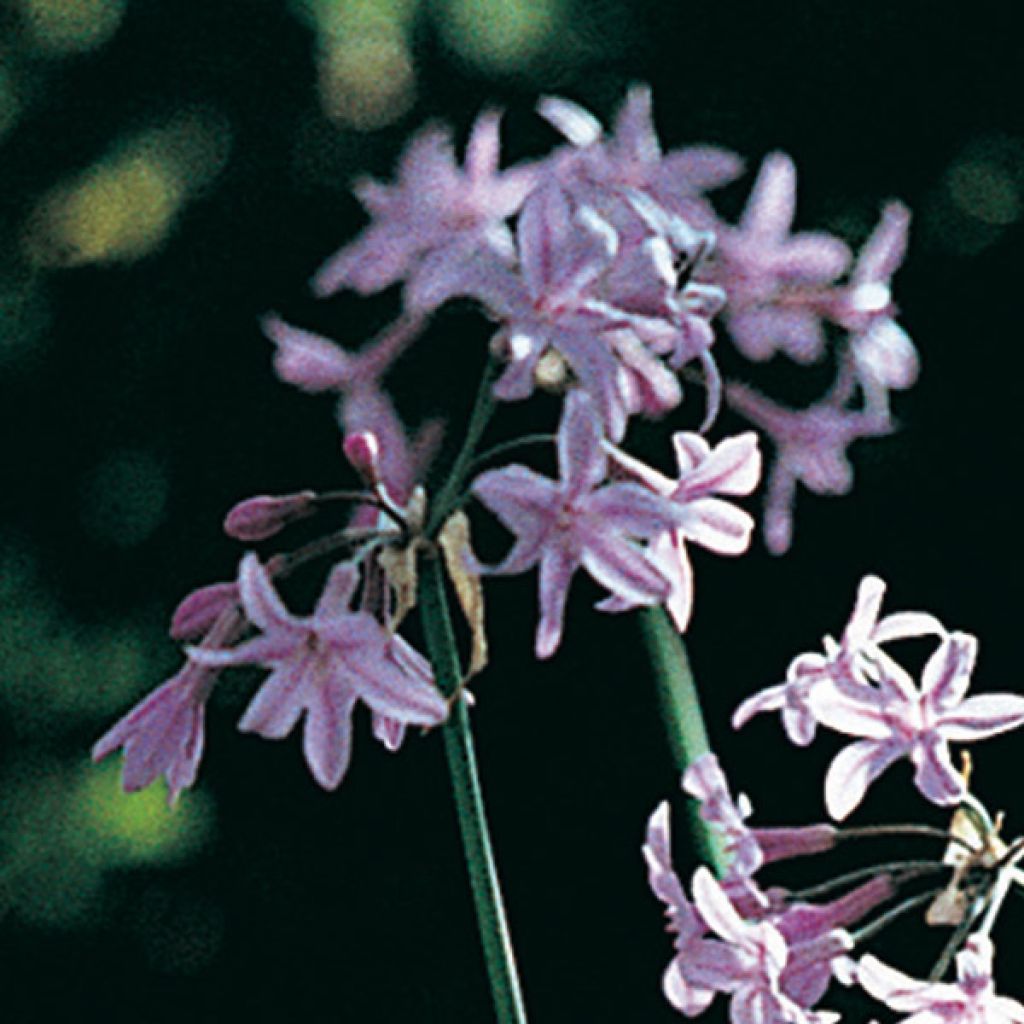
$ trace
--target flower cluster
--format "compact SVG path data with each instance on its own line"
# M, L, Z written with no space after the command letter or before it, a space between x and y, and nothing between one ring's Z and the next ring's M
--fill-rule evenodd
M581 568L602 588L601 612L663 604L680 632L689 624L694 598L691 544L730 556L748 550L754 522L732 499L750 494L762 479L759 433L750 430L712 443L704 437L724 400L768 437L777 450L767 495L768 544L777 551L787 544L796 481L820 491L849 488L848 443L891 430L887 391L911 384L916 364L913 346L894 322L889 283L905 248L907 214L892 204L856 259L842 241L820 233L792 233L796 177L788 157L767 157L738 225L722 221L706 195L742 174L739 157L707 145L664 152L654 128L649 89L632 88L609 131L567 99L546 98L538 110L563 140L541 159L501 168L498 112L484 111L473 125L461 163L446 129L431 125L410 141L392 184L363 180L354 186L371 222L316 273L312 287L322 297L344 288L365 296L399 285L401 310L391 325L359 349L349 349L270 314L263 320L279 378L308 392L337 394L346 458L363 482L361 490L254 497L241 502L225 518L226 533L250 546L271 541L300 522L309 530L343 499L354 508L345 523L292 550L244 554L236 580L201 588L181 603L170 632L185 645L185 666L96 743L96 758L124 748L126 788L138 789L164 774L173 797L194 782L202 750L205 703L222 672L253 665L270 673L238 723L242 730L280 739L303 720L303 752L317 782L336 787L349 766L353 710L360 701L370 708L375 736L394 750L410 725L430 727L444 722L466 679L446 682L442 693L426 660L397 630L416 604L419 561L442 557L475 635L474 673L484 653L481 577L539 570L535 656L547 659L559 649L570 582ZM454 473L428 501L423 483L444 431L436 421L409 432L387 384L388 374L446 301L475 301L492 325L482 340L495 371L485 379L484 406L527 398L541 385L564 396L556 439L557 479L516 461L472 474L490 455L474 449L487 421L471 425ZM801 365L832 354L838 376L827 397L805 411L782 409L744 384L719 376L712 319L721 312L738 353L756 363L777 352ZM660 418L683 403L683 380L705 387L699 430L673 432L674 472L653 468L624 448L632 417ZM473 552L466 527L449 528L453 515L471 496L514 534L514 545L498 564L484 564ZM289 611L275 587L314 560L323 561L321 596L308 616Z
M839 1015L817 1008L833 980L859 987L896 1011L913 1013L913 1021L1024 1021L1024 1006L993 992L991 932L1008 890L1024 883L1018 862L1024 855L1024 838L1008 843L1000 838L1001 815L994 821L968 789L969 761L959 774L952 767L947 743L978 740L1024 724L1024 698L1006 693L965 697L978 646L972 636L946 631L932 615L916 612L879 616L885 584L869 576L861 582L856 606L839 642L826 638L824 654L806 653L793 660L786 681L741 703L733 723L740 726L760 711L781 711L787 734L800 745L811 742L818 724L861 738L840 752L826 775L826 805L833 819L842 820L861 802L868 784L896 759L908 757L914 762L916 787L932 803L955 808L950 829L918 824L844 827L825 823L791 827L751 828L752 809L746 797L733 798L716 757L708 753L694 762L683 777L683 790L700 801L701 813L723 851L725 870L718 880L703 866L695 872L689 898L672 865L667 802L651 815L644 848L652 891L665 906L676 951L662 982L667 1000L686 1016L698 1016L720 992L730 997L730 1019L736 1023L825 1024ZM929 858L891 859L797 890L763 884L759 873L770 864L827 853L840 844L889 836L944 844ZM880 930L925 905L927 924L954 929L928 981L916 981L862 950ZM934 636L937 646L924 668L920 688L882 647L907 637ZM956 956L957 981L942 980Z

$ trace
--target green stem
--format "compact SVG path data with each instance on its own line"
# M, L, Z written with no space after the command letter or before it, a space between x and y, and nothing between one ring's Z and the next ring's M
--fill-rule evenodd
M449 614L441 565L437 556L427 556L421 563L419 599L426 644L439 687L446 697L455 697L451 715L442 728L448 765L487 971L498 1024L525 1024L526 1016L485 813L466 701L459 694L461 674L454 634Z
M643 637L654 672L662 717L667 729L669 742L677 768L682 773L698 758L710 750L699 698L683 640L664 607L643 608L638 612ZM727 859L720 839L700 816L698 804L691 800L688 805L692 833L698 850L720 877L724 875Z
M492 389L501 365L494 358L490 358L481 379L462 445L441 489L433 502L425 533L429 538L434 536L459 502L461 494L475 458L475 451L492 415L495 405Z

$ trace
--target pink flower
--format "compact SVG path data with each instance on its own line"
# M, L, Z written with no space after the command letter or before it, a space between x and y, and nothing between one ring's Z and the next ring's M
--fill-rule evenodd
M308 490L288 495L278 496L259 495L239 502L229 510L224 522L224 532L232 538L248 542L260 541L275 535L292 522L312 515L315 510L316 493Z
M755 715L763 712L780 711L787 736L795 745L806 746L813 741L818 723L809 703L810 694L815 688L831 686L847 689L866 686L873 656L879 645L897 640L929 635L944 636L946 631L934 616L919 612L898 613L878 618L886 587L882 579L868 575L861 580L854 609L838 644L829 635L824 638L825 654L813 652L798 655L789 666L785 683L766 688L741 703L732 717L733 728L739 729Z
M835 322L851 332L848 361L837 389L845 397L846 390L856 381L863 390L868 408L886 411L888 407L888 390L905 390L914 384L919 371L918 354L909 336L894 320L896 311L891 292L891 278L902 263L906 251L910 211L899 202L891 202L884 207L880 222L863 246L847 286L833 290L825 305L827 313Z
M183 789L191 787L195 782L204 746L204 706L218 672L189 659L178 673L155 690L121 719L96 742L92 749L92 760L98 762L120 747L124 750L123 788L127 792L142 790L163 774L169 787L168 802L173 804Z
M473 483L473 493L517 537L514 546L501 564L486 570L496 574L517 574L538 565L540 615L535 644L537 658L551 657L561 640L565 604L571 579L580 566L613 594L631 603L654 604L664 600L670 590L666 578L651 565L633 538L649 538L672 527L672 508L663 500L633 482L602 485L608 471L600 424L586 395L576 389L567 395L557 443L560 480L553 481L519 464L484 473Z
M699 757L687 768L682 781L682 789L701 803L700 813L703 820L709 823L723 840L725 852L729 858L728 867L728 879L738 877L747 878L753 875L763 863L763 855L754 834L744 822L753 813L749 799L741 794L738 800L733 800L725 776L715 755L708 753Z
M289 613L278 596L264 567L251 552L242 561L239 574L240 594L245 613L262 634L230 650L193 649L192 659L212 667L258 664L272 670L243 715L238 727L272 739L284 738L305 713L303 741L306 760L316 781L326 789L336 788L344 776L351 754L351 715L358 700L365 702L374 712L404 724L439 725L448 716L446 703L428 676L408 671L395 657L389 637L382 626L368 613L348 611L357 582L357 568L342 562L332 572L312 616L302 618Z
M764 536L766 545L772 554L784 554L791 544L793 513L798 482L817 494L846 494L852 489L853 471L846 453L848 445L861 438L882 436L892 432L892 423L886 413L850 411L828 402L823 402L799 411L780 407L755 391L740 384L730 384L726 390L728 404L766 434L776 447L776 457L769 474L765 497Z
M731 336L740 352L751 360L768 360L777 350L804 364L815 360L824 352L825 338L816 301L819 289L841 275L849 264L850 253L843 241L821 232L807 232L790 235L796 204L796 173L792 160L783 153L772 153L764 159L738 227L721 226L717 229L719 262L711 277L728 292L727 321Z
M904 1019L906 1024L1022 1024L1024 1020L1024 1006L1015 1000L995 994L992 976L993 947L990 938L976 933L967 942L965 947L957 956L957 983L919 981L885 964L872 955L866 955L860 959L857 977L860 985L870 994L895 1011L912 1015Z
M648 556L655 567L670 581L671 591L666 606L680 632L686 631L693 603L693 574L686 547L687 540L723 555L738 555L747 550L754 523L748 513L714 495L746 495L756 488L760 475L761 460L756 433L750 432L725 439L712 448L704 438L695 433L679 432L672 437L678 471L676 480L665 476L617 449L612 449L612 457L618 467L654 492L668 499L676 511L676 523L672 529L656 535L648 546ZM603 604L604 610L622 610L626 605L620 600Z
M365 295L376 292L407 277L415 287L417 277L425 272L424 258L434 257L431 273L439 272L441 264L462 265L483 252L492 252L508 262L513 252L505 220L515 214L535 183L535 172L530 167L499 171L499 113L487 110L476 119L468 141L464 167L457 167L449 130L435 126L426 128L409 143L400 161L396 184L388 186L365 178L356 184L355 193L374 219L361 236L330 258L313 279L313 289L321 297L349 287Z
M694 901L698 912L708 926L722 941L706 941L693 950L685 969L692 983L731 994L730 1020L736 1024L825 1024L837 1020L837 1015L806 1009L782 991L782 977L789 958L788 944L778 928L768 922L751 922L743 919L707 868L701 866L695 874L693 882Z
M653 125L651 92L648 86L635 86L629 92L616 117L613 132L606 136L596 118L577 104L561 98L547 97L541 100L537 110L575 147L569 154L555 154L556 172L570 181L574 177L609 188L634 188L648 193L657 201L676 212L689 212L693 209L692 200L701 192L726 185L742 172L742 161L734 154L712 146L694 146L664 154Z
M944 637L923 669L921 688L917 688L907 673L881 650L876 653L877 685L843 690L838 688L816 689L810 695L811 710L820 723L850 736L865 737L844 748L831 763L826 779L826 805L832 818L843 819L860 803L868 786L894 761L908 756L915 765L915 785L928 800L940 805L957 804L964 792L964 781L951 763L948 742L972 742L1024 725L1024 697L1011 694L988 694L965 698L976 656L977 642L971 635L955 632Z
M714 997L714 989L692 985L686 976L686 965L691 954L698 946L706 932L706 927L693 906L687 899L681 883L672 865L669 804L663 801L651 816L648 823L643 853L648 866L648 880L652 892L665 905L669 931L673 933L676 953L665 972L662 983L665 995L672 1006L687 1016L696 1016L706 1009Z

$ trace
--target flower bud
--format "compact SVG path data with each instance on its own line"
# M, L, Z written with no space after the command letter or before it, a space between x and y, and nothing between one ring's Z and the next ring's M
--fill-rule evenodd
M312 514L316 497L315 491L303 491L291 495L279 496L257 496L238 503L227 514L223 527L226 534L235 539L248 542L259 541L273 536L291 522Z
M362 431L349 434L343 440L343 451L348 461L370 486L377 486L380 482L380 447L379 442L375 434L369 431Z
M169 631L172 638L178 640L199 638L208 632L225 609L236 604L239 599L238 584L224 582L201 587L188 594L179 604L173 614Z

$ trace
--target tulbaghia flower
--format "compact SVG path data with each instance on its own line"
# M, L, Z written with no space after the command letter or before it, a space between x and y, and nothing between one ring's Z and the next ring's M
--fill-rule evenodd
M988 694L965 698L976 656L977 642L971 635L955 632L944 637L924 667L920 690L900 666L881 651L876 653L877 685L854 690L817 689L810 696L812 711L820 723L845 734L863 738L843 749L832 762L826 778L826 805L832 818L843 819L859 804L871 782L896 760L908 756L915 765L915 785L927 799L942 806L959 803L965 790L963 777L952 767L948 742L972 742L1024 725L1024 697L1011 694Z
M761 462L756 433L750 432L725 439L712 448L704 438L695 433L681 432L672 435L678 474L676 480L666 476L615 448L612 453L615 463L620 469L672 503L676 516L675 527L654 537L648 547L648 555L653 564L671 582L671 593L665 605L681 633L687 628L693 606L693 573L686 547L687 540L724 555L738 555L747 550L754 521L745 511L714 495L748 495L759 482ZM605 602L605 610L623 610L624 602Z
M694 985L687 979L685 970L689 957L703 939L707 929L691 903L687 899L681 883L672 866L669 805L664 801L651 816L648 823L643 853L648 866L648 882L655 896L664 904L668 921L668 929L673 935L675 954L664 974L662 984L665 995L672 1006L687 1016L695 1016L706 1009L714 997L714 989Z
M1024 1007L1017 1001L995 993L992 977L993 946L989 937L975 933L957 956L957 983L920 981L887 965L872 955L866 955L860 959L857 975L860 985L870 994L897 1012L911 1014L904 1019L904 1024L1022 1024L1024 1020Z
M310 490L281 496L261 495L243 500L230 509L224 521L224 532L232 538L248 542L260 541L275 535L292 522L310 515L314 512L316 494Z
M768 922L751 922L740 916L723 889L704 866L694 874L693 895L697 911L708 926L722 941L705 941L693 950L685 970L693 983L731 994L730 1017L733 1024L829 1024L838 1019L838 1015L803 1007L782 991L782 977L789 958L788 944L778 928Z
M438 272L440 263L463 264L488 251L510 261L513 249L505 220L516 213L535 182L535 170L521 167L499 172L499 114L491 110L478 116L467 144L464 167L457 167L449 130L429 126L411 141L401 159L395 184L388 186L365 178L356 184L355 193L374 219L361 236L330 258L312 280L317 295L327 296L344 287L366 294L376 292L407 277L423 272L423 260L428 254L438 258L431 272Z
M740 384L730 384L725 391L728 404L765 433L776 447L776 456L770 471L764 501L764 539L768 550L774 554L783 554L791 546L794 508L797 482L816 494L846 494L853 486L853 471L845 450L857 439L887 435L893 428L889 416L883 412L851 411L828 402L820 403L799 411L782 408L752 389Z
M242 562L239 575L240 596L247 617L262 633L230 650L195 649L190 652L193 659L212 668L256 664L272 670L244 713L238 727L274 740L285 737L305 713L303 740L305 758L318 784L333 790L342 780L350 760L352 712L360 699L376 713L400 723L428 726L440 724L447 716L447 704L428 676L408 671L397 659L387 632L370 614L348 610L358 580L356 567L344 562L334 568L312 616L298 618L287 611L256 555L247 554Z
M765 158L738 227L718 226L718 261L711 278L725 289L730 298L726 313L730 333L740 353L753 360L768 360L777 350L802 363L815 361L824 351L825 340L817 299L820 289L837 278L847 269L851 253L842 241L823 232L790 233L796 202L796 178L794 164L786 154L774 153Z
M516 537L515 545L500 565L485 570L497 574L517 574L538 565L540 615L535 644L536 657L547 658L556 651L562 635L564 608L572 576L581 565L596 581L622 600L638 604L656 604L668 597L669 581L648 562L643 550L631 538L649 538L672 527L672 507L642 486L628 482L601 485L607 473L607 457L603 448L601 427L587 396L576 389L568 394L557 440L560 479L556 482L518 464L484 473L473 484L473 493Z
M203 750L205 704L218 671L189 659L178 673L155 690L105 733L92 747L92 759L98 762L120 747L124 749L123 787L126 792L142 790L163 774L168 785L169 802L173 804L182 790L194 785Z
M838 644L829 635L824 638L824 653L810 652L798 655L789 666L785 683L769 687L742 702L732 717L733 728L740 728L755 715L763 712L780 711L787 736L797 745L806 746L813 741L818 723L808 700L813 689L825 686L856 690L867 685L873 656L879 645L898 640L929 635L944 636L946 631L934 616L920 612L894 613L878 619L886 585L879 577L868 575L861 580L854 609Z
M851 333L847 372L863 389L868 409L888 410L888 390L903 390L913 385L919 372L918 355L911 339L894 318L896 310L891 293L891 278L902 263L906 251L910 212L902 203L894 202L886 205L879 223L860 251L848 285L833 291L826 304L828 316ZM844 380L839 385L840 392L849 384Z
M683 790L701 802L700 817L710 824L721 838L729 861L728 868L729 878L753 876L763 862L762 852L752 831L745 823L753 811L749 799L742 793L736 801L732 798L727 781L716 756L708 753L699 757L687 768L682 781Z
M556 154L556 172L570 184L575 179L612 189L630 188L643 191L674 212L692 213L696 208L692 201L699 193L728 184L742 172L742 161L734 154L713 146L694 146L664 154L653 125L651 93L647 86L635 86L629 92L617 115L612 133L606 136L598 120L586 110L571 101L554 97L545 97L538 106L539 113L559 131L575 149L569 154Z

